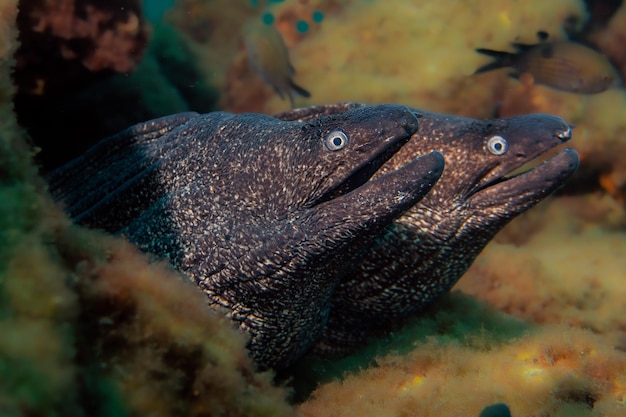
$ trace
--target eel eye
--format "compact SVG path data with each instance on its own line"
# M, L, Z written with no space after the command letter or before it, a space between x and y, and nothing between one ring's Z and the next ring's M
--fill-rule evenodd
M349 140L347 135L343 131L337 130L332 132L328 134L325 140L325 144L328 149L332 151L336 151L345 148L347 145Z
M502 137L497 135L490 138L487 142L487 148L492 154L497 155L501 155L507 152L508 148L508 142Z

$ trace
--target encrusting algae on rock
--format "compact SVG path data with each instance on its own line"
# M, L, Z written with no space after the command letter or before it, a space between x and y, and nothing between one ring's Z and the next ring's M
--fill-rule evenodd
M300 406L299 415L307 417L335 415L347 416L380 415L395 415L440 417L457 416L477 416L486 405L496 402L506 402L513 416L548 416L552 417L591 416L620 417L626 409L626 359L623 354L605 346L602 339L586 331L558 326L546 326L512 342L489 344L489 335L477 340L461 342L445 342L436 338L417 344L409 354L391 355L377 359L377 366L320 387L307 402Z
M1 57L0 148L0 361L0 414L7 416L35 415L42 416L170 416L174 415L207 416L215 415L284 416L293 414L285 400L286 390L273 386L271 373L257 373L244 347L245 339L222 318L207 308L204 297L194 286L184 283L179 275L163 264L150 264L148 258L124 241L73 226L46 194L42 180L38 178L23 139L16 126L10 102L12 91L9 74L15 36L16 2L2 1L0 32L5 34Z
M285 402L285 391L272 385L271 374L257 374L245 348L245 338L234 331L226 320L207 309L204 297L195 287L186 283L163 264L149 264L147 257L126 242L65 224L54 230L23 237L24 242L14 250L3 280L7 311L2 326L5 335L0 343L1 355L8 365L3 372L4 391L7 402L0 407L14 416L23 408L45 413L77 415L104 408L102 415L149 415L159 416L182 415L290 415L290 408Z
M626 225L626 217L621 207L608 196L601 198L597 196L562 196L524 215L524 222L505 230L485 251L458 285L457 289L486 302L510 315L539 324L567 323L573 326L589 329L605 337L605 343L622 351L626 351L626 333L624 323L626 315L624 276L626 269L626 237L623 230ZM581 243L589 248L582 254L580 248Z

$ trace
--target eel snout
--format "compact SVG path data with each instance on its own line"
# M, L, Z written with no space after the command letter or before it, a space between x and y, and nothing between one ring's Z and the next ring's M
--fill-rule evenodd
M511 215L525 210L559 188L563 186L576 170L579 164L579 155L573 148L567 148L535 167L519 174L505 178L484 189L473 197L475 201L475 207L487 206L494 207L506 207L506 212Z
M478 195L492 188L499 189L505 188L504 182L516 181L506 185L514 193L513 185L521 186L524 179L516 179L537 168L549 155L554 156L559 148L572 138L572 126L558 116L546 114L532 114L513 117L508 120L506 128L489 138L486 143L486 149L494 155L489 157L494 165L479 181L471 196ZM532 183L520 188L520 192L527 192ZM498 146L498 149L491 149L490 146ZM490 140L495 141L491 145Z

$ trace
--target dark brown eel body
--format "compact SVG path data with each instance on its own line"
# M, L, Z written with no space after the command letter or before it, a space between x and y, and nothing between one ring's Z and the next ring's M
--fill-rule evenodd
M77 223L125 236L143 250L168 260L203 290L211 306L223 311L242 329L250 333L249 351L261 367L283 368L298 358L319 339L328 317L332 294L341 280L359 261L366 248L390 223L424 196L443 173L443 156L436 151L410 161L400 169L370 180L371 176L416 133L419 121L414 111L399 105L379 105L357 108L327 116L311 117L305 122L288 122L260 114L237 115L220 112L207 114L183 113L139 124L94 146L84 155L51 173L48 179L51 192Z
M347 103L297 109L274 117L250 114L179 114L137 125L95 146L83 156L50 174L49 181L51 192L78 223L124 235L143 250L167 259L205 291L210 305L221 309L250 336L249 349L261 367L283 368L311 349L324 354L345 354L364 344L367 338L405 320L448 291L472 263L476 256L504 225L561 186L578 167L578 154L569 148L521 175L504 177L541 154L570 139L571 127L560 118L548 115L531 115L485 121L427 112L402 106Z
M368 249L354 271L340 283L334 293L328 322L314 350L319 354L344 355L363 345L369 336L381 333L421 310L449 290L467 270L476 257L501 228L514 218L536 204L565 183L578 166L578 155L573 149L566 149L537 167L510 178L506 176L542 154L571 139L571 127L559 117L543 114L536 114L484 121L462 117L415 110L421 114L418 130L407 144L382 167L380 174L391 172L401 167L412 158L436 150L442 152L445 159L444 173L430 192L414 206L385 229ZM293 110L277 116L286 120L306 120L310 115L329 114L360 106L354 102Z

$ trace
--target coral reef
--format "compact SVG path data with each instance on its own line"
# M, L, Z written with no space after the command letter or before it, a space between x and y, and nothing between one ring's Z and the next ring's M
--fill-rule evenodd
M149 27L141 15L141 1L61 0L23 0L20 5L17 21L20 45L15 55L16 65L13 77L17 87L15 100L18 122L28 130L34 144L43 150L38 157L40 163L54 165L66 160L57 149L61 147L70 159L75 155L90 145L90 132L96 133L98 139L112 132L97 135L96 130L99 125L113 124L100 114L93 116L94 102L105 104L107 96L100 91L95 91L90 87L107 82L112 75L120 73L127 74L133 71L142 59L149 37ZM115 125L113 131L119 130L121 126ZM84 108L91 108L90 112L85 112ZM89 117L83 117L82 111Z
M301 400L306 399L319 382L327 383L336 379L345 377L347 372L356 377L362 370L377 366L378 361L389 355L406 355L428 340L444 343L465 343L469 340L480 341L480 345L499 344L518 338L533 327L528 323L500 313L494 308L485 303L481 303L459 291L456 291L443 297L431 305L418 316L411 318L402 326L396 326L388 336L372 340L358 352L340 359L324 358L310 355L280 377L292 379L295 391L295 398ZM324 390L324 383L319 387Z

